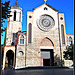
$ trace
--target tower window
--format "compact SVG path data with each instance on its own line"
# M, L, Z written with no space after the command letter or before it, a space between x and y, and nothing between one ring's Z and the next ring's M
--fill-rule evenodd
M64 31L64 27L62 23L61 27L61 31L62 39L62 44L65 44L65 38Z
M16 44L16 40L17 34L15 33L13 33L13 42L15 46Z
M28 39L28 43L31 43L31 35L32 29L32 25L33 24L29 23L29 30Z
M16 21L16 10L14 13L14 21Z

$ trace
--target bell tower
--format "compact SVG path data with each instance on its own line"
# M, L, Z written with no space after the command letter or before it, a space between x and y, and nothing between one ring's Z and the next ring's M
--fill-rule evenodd
M15 44L17 43L15 43L16 39L15 36L16 38L16 34L17 32L22 30L22 8L19 6L18 5L17 0L16 1L15 6L11 6L10 8L10 12L11 11L9 15L13 15L12 16L8 18L7 30L6 37L6 45L11 45L13 41Z

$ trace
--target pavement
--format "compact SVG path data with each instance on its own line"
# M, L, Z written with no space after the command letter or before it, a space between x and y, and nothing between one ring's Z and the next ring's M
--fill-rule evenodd
M1 75L73 75L73 69L65 68L53 68L49 67L51 68L47 67L49 68L46 67L44 68L38 68L32 69L34 68L30 69L29 68L27 69L12 70L5 70L1 71Z

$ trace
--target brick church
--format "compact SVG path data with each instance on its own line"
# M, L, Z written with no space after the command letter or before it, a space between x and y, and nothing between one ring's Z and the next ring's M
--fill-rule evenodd
M21 7L16 5L17 6L11 6L11 13L9 13L13 16L9 18L8 17L8 21L6 33L6 44L4 48L3 65L3 70L5 67L9 67L10 65L14 67L15 69L28 67L43 66L61 66L61 62L60 62L61 60L64 61L63 67L64 66L69 66L73 65L73 62L70 60L65 60L63 57L63 52L66 48L68 46L72 43L73 43L74 36L70 34L66 34L65 26L65 22L64 13L59 13L58 10L57 10L48 4L47 4L45 0L45 3L40 6L36 7L38 8L33 9L33 11L27 11L27 30L26 32L22 32L22 9Z

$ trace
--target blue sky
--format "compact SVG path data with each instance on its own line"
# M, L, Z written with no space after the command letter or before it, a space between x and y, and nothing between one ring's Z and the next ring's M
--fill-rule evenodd
M60 11L57 12L61 13L64 13L65 20L66 34L74 34L74 0L47 0L47 2L45 2L54 8ZM22 30L25 31L26 29L26 18L27 12L28 10L32 11L33 9L34 8L35 8L43 4L44 4L44 0L17 0L19 5L21 8L22 6L23 11L23 15L22 26ZM10 7L11 6L14 6L16 1L16 0L10 0ZM4 42L4 38L5 36L3 32L3 36L1 38L1 44L5 43ZM5 20L6 22L3 24L5 28L7 26L7 20ZM3 2L8 1L9 1L9 0L2 0Z

